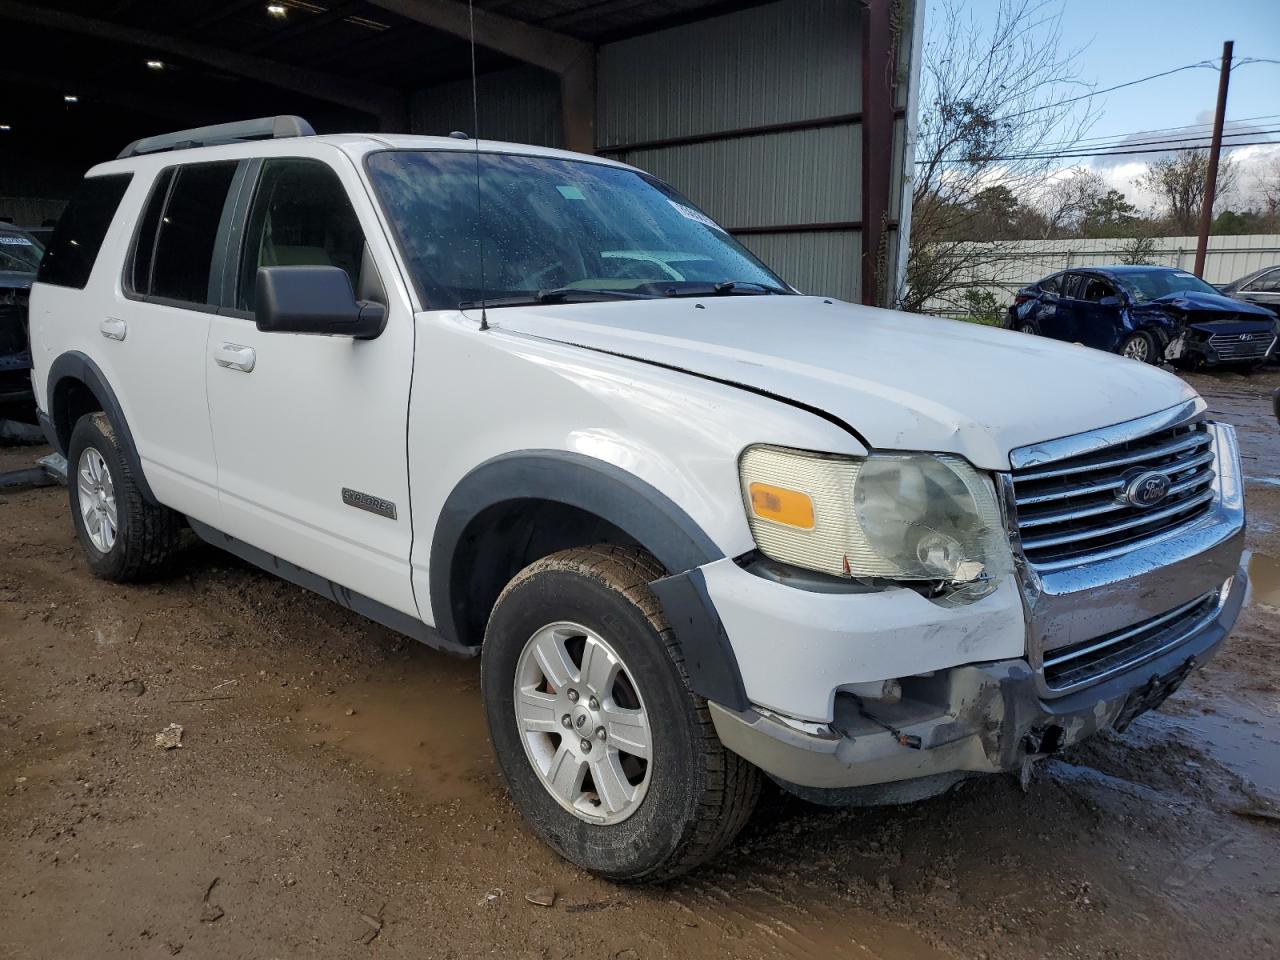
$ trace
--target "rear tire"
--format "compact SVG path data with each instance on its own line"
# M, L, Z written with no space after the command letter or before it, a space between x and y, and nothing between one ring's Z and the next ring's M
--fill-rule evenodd
M1031 321L1021 321L1016 327L1017 331L1029 335L1038 335L1039 331L1037 325Z
M664 573L649 554L631 547L597 546L558 552L523 569L502 592L489 621L482 651L481 681L492 743L512 799L540 838L566 859L611 881L658 882L683 874L708 860L733 840L752 812L762 783L757 769L719 743L704 699L691 692L682 652L648 584ZM608 650L611 679L593 683L586 652ZM641 723L615 726L612 711L625 708L644 723L631 741L648 747L630 747L626 730L638 731ZM549 652L569 657L543 671ZM616 756L623 784L607 775ZM542 726L527 718L544 709ZM565 678L558 686L550 681L557 672ZM516 707L516 688L521 690L520 716Z
M74 427L68 447L68 491L73 524L88 564L96 576L116 582L131 582L155 578L167 570L179 548L182 519L176 512L145 500L105 413L99 412L83 415Z
M1155 342L1149 334L1139 331L1128 336L1122 343L1119 350L1120 355L1143 363L1154 364L1158 360Z

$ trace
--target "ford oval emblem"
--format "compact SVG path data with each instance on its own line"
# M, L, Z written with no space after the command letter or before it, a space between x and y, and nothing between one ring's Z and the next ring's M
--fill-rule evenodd
M1156 505L1165 499L1170 490L1170 478L1166 475L1152 470L1135 476L1124 488L1124 499L1131 505L1141 508L1148 508Z

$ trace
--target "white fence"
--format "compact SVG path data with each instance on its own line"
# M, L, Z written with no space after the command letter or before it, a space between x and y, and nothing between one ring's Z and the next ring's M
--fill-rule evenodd
M1076 267L1112 265L1120 262L1123 251L1133 245L1134 239L1022 241L973 244L972 248L990 248L990 257L971 270L966 286L993 291L1001 307L1011 303L1015 290L1060 270ZM1280 235L1210 236L1203 279L1215 284L1228 282L1265 266L1280 265ZM1194 265L1196 237L1153 238L1153 248L1148 259L1157 264L1191 270ZM955 315L955 306L935 302L929 311Z

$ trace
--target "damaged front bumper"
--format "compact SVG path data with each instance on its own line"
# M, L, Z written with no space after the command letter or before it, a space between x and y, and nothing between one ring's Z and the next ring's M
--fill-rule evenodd
M793 791L820 802L870 802L911 799L934 793L969 775L1020 769L1025 761L1054 752L1109 727L1125 728L1137 715L1159 705L1194 668L1204 663L1224 640L1239 614L1248 583L1243 567L1198 609L1190 610L1186 619L1155 625L1166 632L1158 649L1165 651L1120 674L1074 693L1052 698L1043 696L1033 668L1024 658L955 667L901 680L901 697L891 702L838 694L832 721L821 725L799 721L762 709L735 711L710 703L712 718L721 742ZM867 788L892 784L896 787L869 794Z

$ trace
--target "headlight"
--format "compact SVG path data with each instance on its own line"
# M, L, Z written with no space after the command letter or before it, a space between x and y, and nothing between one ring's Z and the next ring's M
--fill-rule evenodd
M741 458L740 471L751 531L760 550L771 559L840 577L989 584L992 590L1000 577L1011 570L1011 556L994 496L987 480L960 458L944 455L912 454L875 454L861 459L764 446L749 447Z

